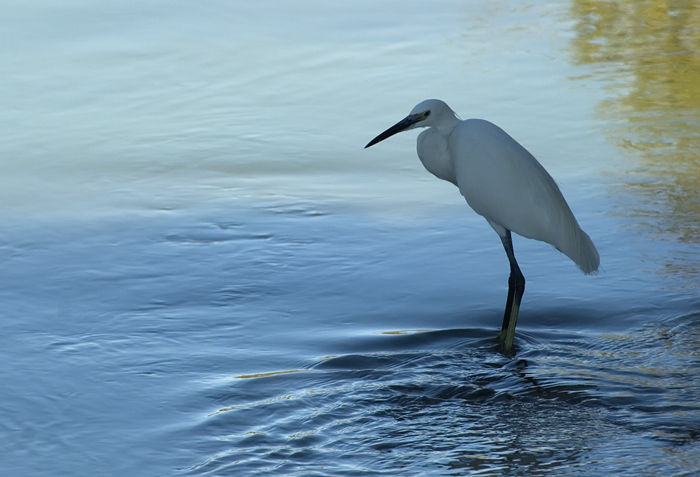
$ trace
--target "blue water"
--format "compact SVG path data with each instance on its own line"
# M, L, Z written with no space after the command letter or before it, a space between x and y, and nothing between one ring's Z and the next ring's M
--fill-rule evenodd
M588 32L585 4L463 2L362 2L345 5L223 2L91 3L8 2L0 31L4 43L17 46L0 50L6 72L0 80L4 139L0 147L0 361L0 460L4 475L694 475L700 468L700 260L693 128L700 114L689 105L669 127L657 110L629 112L633 87L615 87L636 72L631 67L581 59ZM441 97L464 117L481 116L500 124L534 153L558 181L570 205L602 254L602 273L587 277L552 247L515 236L515 251L528 282L519 320L514 358L499 354L497 342L507 287L508 262L495 232L466 205L455 188L428 175L415 156L414 133L406 133L365 151L362 146L426 97ZM668 140L656 141L659 121Z

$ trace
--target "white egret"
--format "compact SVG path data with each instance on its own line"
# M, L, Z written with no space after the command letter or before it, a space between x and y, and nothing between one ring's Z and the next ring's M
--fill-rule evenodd
M554 180L533 155L499 127L488 121L479 119L460 120L447 104L439 100L432 99L418 103L408 116L379 135L367 144L367 148L402 131L424 127L429 128L417 137L417 153L425 168L437 177L450 182L457 186L471 208L485 218L501 239L510 263L507 300L500 338L504 353L511 353L517 318L526 282L514 255L511 232L550 244L567 256L586 274L597 272L600 260L599 255L591 239L580 227Z

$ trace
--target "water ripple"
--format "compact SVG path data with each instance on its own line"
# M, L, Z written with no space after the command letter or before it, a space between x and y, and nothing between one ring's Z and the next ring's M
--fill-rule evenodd
M229 404L200 422L197 433L210 436L211 458L183 471L186 475L252 474L319 475L416 475L441 469L441 473L452 475L528 473L583 474L607 473L611 468L629 474L665 460L662 468L686 468L689 459L698 463L700 423L697 401L700 391L698 383L687 383L687 372L669 373L672 364L658 370L654 364L668 359L668 351L684 356L686 339L697 340L698 316L684 316L657 327L649 325L623 340L616 336L579 336L575 346L561 344L572 340L566 336L552 346L554 353L522 343L518 360L508 360L494 352L494 345L473 337L441 350L410 350L349 354L321 359L306 370L292 370L231 380L215 390L216 401ZM624 469L614 456L605 453L606 442L616 441L616 450L626 455ZM657 340L672 337L679 341L672 347L658 347ZM245 396L269 395L268 399L243 402ZM427 336L424 346L436 338Z

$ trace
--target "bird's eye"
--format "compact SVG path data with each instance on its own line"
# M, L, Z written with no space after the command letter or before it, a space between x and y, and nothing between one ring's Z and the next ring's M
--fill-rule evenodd
M425 112L424 111L424 116L426 119L429 115L430 117L431 111L429 110Z

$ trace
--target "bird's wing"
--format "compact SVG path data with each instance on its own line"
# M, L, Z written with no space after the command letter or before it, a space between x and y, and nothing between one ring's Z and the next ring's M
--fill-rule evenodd
M567 255L587 273L597 268L599 257L589 237L582 231L556 183L534 156L500 128L485 120L469 120L461 122L450 137L450 146L455 156L453 157L458 187L470 206L479 214L485 217L498 233L502 234L501 227L525 237L549 243Z

